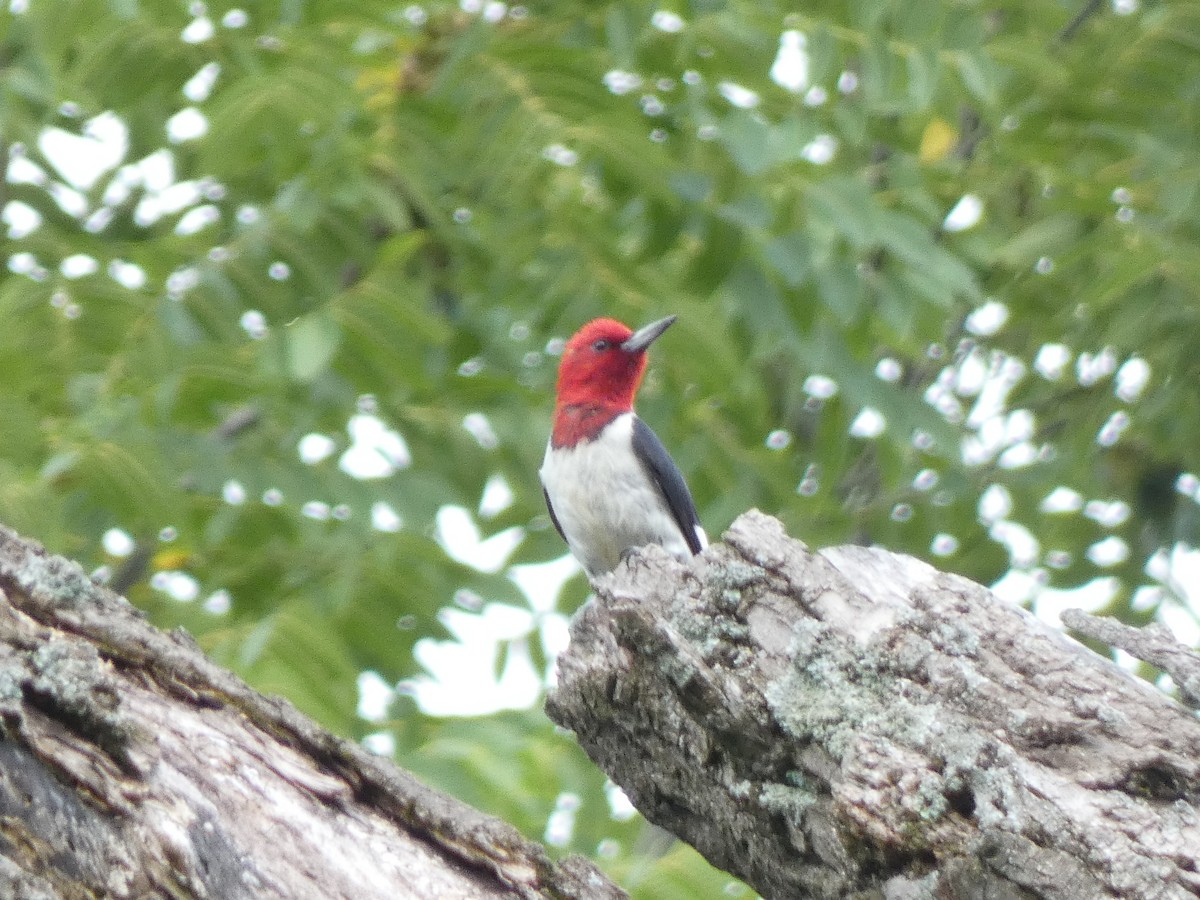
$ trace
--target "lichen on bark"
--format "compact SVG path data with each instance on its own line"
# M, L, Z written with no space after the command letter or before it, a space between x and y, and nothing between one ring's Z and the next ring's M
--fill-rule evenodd
M1200 897L1200 816L1200 723L1168 697L976 584L882 549L843 546L815 553L785 535L778 522L754 511L738 518L720 543L686 566L649 547L596 584L596 598L577 616L547 709L554 721L575 731L582 746L645 815L769 897L1037 897L1078 900L1112 897Z

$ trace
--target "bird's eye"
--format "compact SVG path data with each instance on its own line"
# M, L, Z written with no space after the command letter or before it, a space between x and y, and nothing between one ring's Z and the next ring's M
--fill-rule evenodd
M612 346L611 342L605 339L598 339L592 345L592 349L597 352L604 352Z

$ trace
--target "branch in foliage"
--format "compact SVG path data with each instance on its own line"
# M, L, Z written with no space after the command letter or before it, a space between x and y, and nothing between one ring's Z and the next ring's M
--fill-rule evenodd
M1122 650L1170 675L1178 687L1183 701L1193 708L1200 708L1200 654L1178 642L1166 627L1158 623L1152 623L1142 628L1135 628L1111 618L1094 616L1079 609L1067 609L1061 615L1063 624L1085 636Z

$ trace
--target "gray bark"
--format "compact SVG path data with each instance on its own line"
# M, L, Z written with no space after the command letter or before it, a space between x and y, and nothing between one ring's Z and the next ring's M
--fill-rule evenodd
M714 864L742 878L768 898L966 898L1194 898L1200 895L1200 821L1196 807L1200 777L1200 722L1167 696L974 583L878 548L840 547L814 553L787 537L777 521L754 511L739 518L720 543L686 566L649 547L596 583L596 598L577 616L547 709L552 719L575 732L581 745L648 819L693 845Z
M557 864L511 827L421 784L401 769L323 730L282 699L264 697L206 659L187 636L154 630L126 601L91 583L79 568L0 527L0 897L22 900L50 898L275 898L329 900L460 898L604 898L624 896L586 861L576 857Z
M1136 658L1155 666L1171 677L1179 691L1182 701L1193 708L1200 708L1200 655L1179 643L1161 623L1151 623L1143 628L1134 628L1111 618L1093 616L1079 609L1068 609L1061 614L1064 625L1086 636L1127 652Z

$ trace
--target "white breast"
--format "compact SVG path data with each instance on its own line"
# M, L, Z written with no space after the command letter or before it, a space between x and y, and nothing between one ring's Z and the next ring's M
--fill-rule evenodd
M571 550L591 577L614 569L626 549L657 543L682 560L691 559L691 553L661 493L632 452L633 415L626 413L613 420L596 439L570 448L548 449L539 475Z

